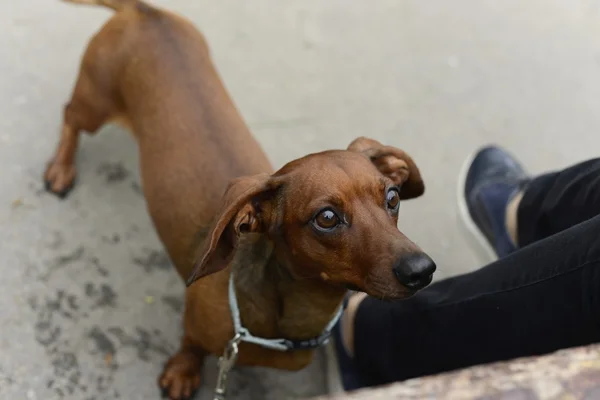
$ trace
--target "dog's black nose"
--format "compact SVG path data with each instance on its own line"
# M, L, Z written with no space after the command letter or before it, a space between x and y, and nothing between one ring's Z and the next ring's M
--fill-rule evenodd
M415 253L413 254L405 255L398 259L393 266L393 270L399 282L411 290L419 290L429 285L433 278L433 274L436 270L436 265L430 257L423 253Z

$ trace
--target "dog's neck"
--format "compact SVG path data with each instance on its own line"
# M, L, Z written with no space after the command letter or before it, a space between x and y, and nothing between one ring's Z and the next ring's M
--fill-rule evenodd
M242 323L252 334L269 338L281 337L300 340L313 338L319 336L325 327L334 316L342 300L346 290L328 284L320 280L302 280L294 279L282 261L277 259L273 252L273 243L264 236L257 234L247 234L241 236L232 264L232 268Z

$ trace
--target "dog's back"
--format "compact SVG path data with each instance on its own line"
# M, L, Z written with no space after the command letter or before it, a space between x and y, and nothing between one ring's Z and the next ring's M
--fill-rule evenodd
M90 42L83 58L80 74L71 99L65 110L65 127L94 133L107 121L117 121L130 128L139 143L142 182L148 207L160 237L182 277L187 278L195 257L195 251L216 211L228 182L235 177L270 171L271 167L261 148L252 136L221 82L211 60L208 48L200 32L189 22L181 17L136 0L67 0L74 3L102 5L117 11Z

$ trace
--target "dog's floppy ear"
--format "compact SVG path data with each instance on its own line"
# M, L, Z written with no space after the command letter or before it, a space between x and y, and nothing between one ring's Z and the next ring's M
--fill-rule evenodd
M227 267L233 256L237 240L242 233L263 232L265 228L265 222L263 218L262 207L265 201L269 199L280 185L266 173L257 175L244 177L233 180L228 187L223 197L221 208L216 215L202 249L191 274L187 281L187 287L204 276L217 272Z
M401 186L400 195L400 199L409 199L417 197L424 193L424 183L421 177L420 172L412 158L402 150L391 146L386 146L373 139L363 137L359 137L348 146L348 150L358 152L363 154L369 158L382 174L390 178L396 184Z

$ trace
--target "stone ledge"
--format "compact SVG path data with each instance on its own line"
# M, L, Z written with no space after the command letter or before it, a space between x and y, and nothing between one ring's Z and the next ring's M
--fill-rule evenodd
M525 358L474 367L443 374L410 380L382 387L329 397L321 397L320 399L339 400L344 399L359 400L400 399L404 400L441 399L529 400L553 399L576 400L593 400L600 399L600 345L590 346L563 350L544 356Z

